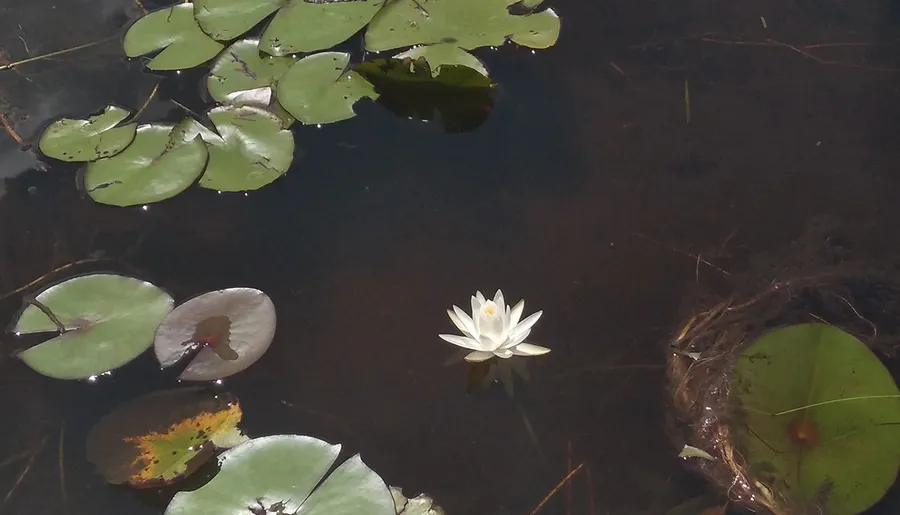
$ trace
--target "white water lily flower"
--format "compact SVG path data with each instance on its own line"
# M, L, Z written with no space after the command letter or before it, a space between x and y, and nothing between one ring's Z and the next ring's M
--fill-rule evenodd
M458 307L454 305L452 310L448 310L448 315L458 329L463 332L463 336L444 334L438 336L445 341L472 351L464 358L469 362L481 362L496 356L500 358L509 358L513 356L535 356L551 352L548 348L524 342L529 335L532 327L542 315L541 310L520 321L524 306L524 299L512 308L505 304L502 291L498 290L492 300L486 300L479 290L471 299L472 313L471 317Z

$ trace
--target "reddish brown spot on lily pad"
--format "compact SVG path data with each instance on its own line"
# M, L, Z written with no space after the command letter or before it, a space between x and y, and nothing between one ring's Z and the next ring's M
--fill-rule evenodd
M800 446L812 446L818 442L818 430L814 421L810 418L808 413L802 413L793 418L788 427L788 436L791 442Z
M237 360L239 356L235 350L230 346L230 333L231 321L227 316L217 315L205 319L197 324L192 340L195 343L207 346L222 359L231 361Z

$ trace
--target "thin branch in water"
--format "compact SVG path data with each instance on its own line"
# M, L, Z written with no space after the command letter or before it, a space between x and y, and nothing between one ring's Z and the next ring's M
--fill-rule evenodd
M147 98L144 102L131 118L132 122L133 121L137 120L150 103L155 96L158 91L159 85L162 80L157 80L152 90Z
M133 0L134 4L140 9L143 14L147 14L149 12L148 11L141 1L142 0Z
M80 50L98 45L114 39L118 39L120 35L115 35L97 41L66 49L60 50L37 56L32 57L25 59L0 65L0 71L11 69L19 66L25 64L61 55Z
M59 333L63 334L67 332L67 330L60 320L52 312L49 308L35 298L35 297L31 297L26 299L26 303L33 305L42 311L56 326Z
M702 256L696 255L654 239L642 233L634 232L635 235L658 245L666 247L675 252L693 258L726 276L730 276L730 273L714 265L707 260L702 258Z
M39 284L51 276L60 272L79 265L100 262L112 261L107 258L87 258L63 265L45 274L14 290L1 295L0 296L0 300L4 300L15 295L23 292Z
M66 484L65 478L64 455L65 424L65 419L61 427L58 448L58 454L59 476L62 499L63 500L64 512L68 512L68 506Z
M566 484L566 492L565 496L566 500L566 515L572 515L571 511L573 499L573 485L571 481ZM567 474L571 472L573 468L572 464L573 460L573 449L571 439L567 443L566 470Z
M578 473L581 471L585 464L584 461L572 470L551 490L529 514L530 515L536 515L550 499Z
M886 72L900 72L900 69L894 68L864 65L823 59L805 50L809 48L822 48L827 44L813 45L806 45L802 47L770 39L762 41L730 40L722 39L714 37L705 36L697 38L700 41L709 43L742 46L775 47L779 47L788 49L822 65L836 66L854 68L866 70Z
M17 478L17 479L4 498L3 503L0 503L0 506L5 505L6 503L17 489L29 471L36 457L43 448L47 437L45 436L42 440L37 449L33 451L26 465Z
M31 454L31 451L24 451L14 455L0 462L0 468L1 468L7 465L23 459Z
M588 464L585 469L585 472L588 494L589 515L596 515L596 506L592 479L590 466Z
M541 460L546 462L546 459L541 447L535 431L526 413L520 404L518 406L519 410L522 417L523 422L530 439L535 447Z
M5 113L0 112L0 122L8 134L20 145L24 145L24 141L18 134L15 130L12 125L4 114Z

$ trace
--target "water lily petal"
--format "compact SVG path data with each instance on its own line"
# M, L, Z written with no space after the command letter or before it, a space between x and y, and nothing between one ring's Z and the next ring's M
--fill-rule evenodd
M489 351L473 351L466 356L465 359L468 362L481 362L490 359L495 355Z
M509 339L515 339L526 331L530 329L538 320L542 316L542 311L538 311L523 320L510 330L509 335Z
M504 301L504 298L501 290L498 289L493 299L495 303L499 306L501 310L505 309L506 305Z
M512 357L514 355L514 351L510 349L499 349L494 351L494 354L499 357L505 359Z
M480 291L477 291L475 296L471 296L471 301L472 315L474 327L477 334L480 334L480 327L478 313L479 313L484 302L484 299Z
M450 343L466 349L482 351L484 347L479 342L471 338L456 335L444 334L437 335L442 339Z
M510 317L509 325L511 328L515 327L519 323L525 304L524 299L521 299L512 310Z
M503 316L502 311L503 307L499 306L492 300L488 300L482 305L480 310L477 315L477 321L478 333L483 343L489 343L484 340L489 339L493 347L487 350L492 350L498 347L506 340L505 329L503 325Z
M537 345L522 342L511 350L514 355L523 356L534 356L541 355L549 353L551 349Z
M518 345L524 341L531 333L531 329L527 329L524 333L517 334L515 338L509 338L499 347L503 349L512 348Z
M472 318L458 307L454 305L453 308L453 312L448 310L448 314L456 326L459 329L468 336L477 339L477 333Z

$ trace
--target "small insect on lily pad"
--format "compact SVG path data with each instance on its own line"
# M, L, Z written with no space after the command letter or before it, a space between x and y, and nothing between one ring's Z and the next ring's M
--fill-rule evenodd
M277 115L256 107L219 106L209 111L208 115L219 134L214 133L192 119L187 119L179 125L177 130L184 131L183 139L191 139L198 133L206 143L209 151L209 161L199 183L201 187L221 191L246 191L258 189L273 182L287 171L293 159L294 151L294 135L285 128L283 122Z
M756 477L749 478L777 490L777 494L804 508L823 506L829 515L853 515L863 512L880 499L895 481L900 463L900 392L889 371L864 343L838 327L817 323L780 328L765 334L742 352L731 376L731 396L736 404L731 426L739 451Z
M176 493L164 515L271 514L336 515L396 515L394 500L386 484L376 473L367 467L358 455L352 457L328 474L339 455L340 447L308 436L292 435L274 435L251 440L225 452L219 458L220 470L214 478L197 490Z
M194 183L204 170L208 159L208 150L200 136L187 141L180 138L181 133L173 132L174 126L166 124L149 124L138 127L135 139L124 151L112 157L94 161L88 164L82 178L84 190L95 202L123 207L158 202L172 197L182 192Z
M112 484L122 484L138 488L150 488L172 483L191 474L212 457L215 450L230 448L248 440L237 428L243 414L237 400L226 394L215 394L196 387L158 392L124 403L100 420L90 431L87 443L87 457Z
M194 8L191 3L182 3L152 12L139 19L126 32L123 43L125 52L128 57L136 57L163 50L146 64L150 70L177 70L191 68L204 63L215 57L224 47L201 30L193 14Z
M66 329L62 334L19 353L19 357L31 368L44 375L60 379L86 379L123 366L144 352L153 342L154 330L175 305L172 297L152 284L135 278L111 274L91 274L72 278L46 288L35 296L35 301L55 316L55 322L35 304L26 304L11 330L21 334L56 331L58 322Z
M206 381L220 379L244 370L255 362L266 352L274 336L276 324L276 315L274 305L269 297L260 290L249 288L232 288L205 293L187 301L174 309L160 325L157 330L154 345L156 356L163 368L171 366L200 347L200 351L181 374L180 379L191 381Z
M508 0L431 0L424 2L417 0L396 0L387 4L373 19L365 32L365 46L368 51L376 52L415 45L452 42L462 48L470 50L479 47L503 45L507 40L532 48L548 48L555 44L560 32L560 19L552 9L522 14L511 14L509 7L517 2ZM530 7L536 6L537 2L530 2Z
M136 124L132 123L116 127L129 116L130 111L114 106L107 106L102 113L84 120L63 118L49 125L40 138L39 147L42 153L51 158L71 162L85 162L116 155L128 146L135 137Z
M355 71L347 70L351 54L336 52L324 52L305 57L291 66L279 79L276 90L277 99L288 112L303 124L327 124L355 117L353 105L362 98L376 100L378 96L371 83Z

